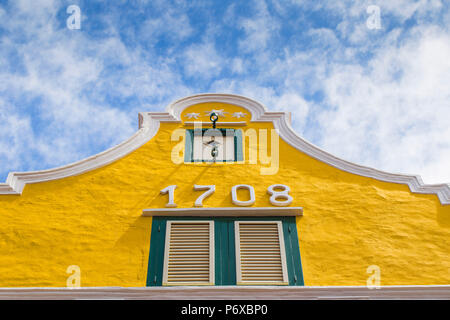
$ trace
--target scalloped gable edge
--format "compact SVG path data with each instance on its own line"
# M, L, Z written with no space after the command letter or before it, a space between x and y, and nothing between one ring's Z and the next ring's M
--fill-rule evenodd
M129 154L151 140L157 133L162 122L168 122L181 123L181 114L184 109L194 104L214 102L233 104L249 110L251 114L251 122L272 122L280 137L291 146L304 153L320 161L344 171L358 175L392 183L407 184L412 193L436 194L443 205L450 205L450 184L436 184L430 185L424 184L420 176L416 175L394 174L363 166L341 159L330 154L305 140L295 133L290 124L289 115L285 112L269 112L265 106L251 99L241 96L229 94L199 94L180 99L172 103L166 108L166 112L139 112L139 130L127 140L105 151L77 162L53 169L29 172L13 172L9 174L5 183L0 184L0 194L22 194L25 184L48 181L78 175L101 167L111 163Z

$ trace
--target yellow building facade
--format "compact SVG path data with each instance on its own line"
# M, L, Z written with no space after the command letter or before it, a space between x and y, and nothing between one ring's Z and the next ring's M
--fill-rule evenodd
M137 287L175 285L218 285L345 286L366 286L371 280L382 286L401 285L450 285L450 189L448 185L424 185L419 177L387 173L348 162L330 155L300 138L291 127L289 114L269 111L258 102L240 96L220 94L203 94L180 99L168 106L165 112L139 113L139 130L127 141L93 157L62 167L38 172L12 173L0 187L0 287L64 287L72 285L84 287ZM172 269L170 256L196 236L178 230L207 230L204 237L207 260L205 282L199 277L188 278L196 268ZM256 246L265 250L272 245L281 264L279 269L262 264L246 270L245 261L253 259L252 250L246 251L246 234L261 240ZM265 234L279 242L265 245ZM218 225L235 230L218 234ZM206 134L209 129L223 133L223 137ZM280 272L272 279L262 272ZM214 140L216 144L216 158L211 154ZM219 256L233 249L232 255ZM212 114L219 117L213 125ZM225 270L230 260L232 270ZM228 247L217 248L219 242ZM182 240L176 241L178 231Z

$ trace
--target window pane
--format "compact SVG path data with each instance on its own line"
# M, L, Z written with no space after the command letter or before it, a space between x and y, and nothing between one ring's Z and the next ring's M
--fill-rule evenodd
M214 161L211 152L214 146L216 146L218 153L216 157L216 161L236 161L236 154L234 129L226 129L222 130L216 129L209 129L207 130L202 130L195 134L193 134L193 142L192 144L193 148L192 155L193 161Z

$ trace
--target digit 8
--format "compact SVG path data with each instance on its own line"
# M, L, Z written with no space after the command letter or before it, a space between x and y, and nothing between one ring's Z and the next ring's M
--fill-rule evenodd
M275 184L268 187L267 192L271 195L269 200L272 205L277 206L287 206L291 204L293 200L292 196L289 195L290 188L288 186L281 184ZM276 200L279 198L285 199L285 201ZM282 189L281 191L277 191L273 189Z

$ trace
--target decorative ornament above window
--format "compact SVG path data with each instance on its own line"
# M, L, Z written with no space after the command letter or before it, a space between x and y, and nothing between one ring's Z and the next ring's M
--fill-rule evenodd
M232 116L239 119L239 118L243 117L241 118L245 118L247 114L248 113L240 112L234 112Z
M192 118L197 119L199 119L197 118L201 115L198 113L193 112L191 113L187 113L186 116L188 119L194 119Z
M206 115L212 116L210 115L214 114L218 115L216 116L227 117L224 115L228 113L229 112L225 112L224 109L213 109L210 111L205 111Z
M210 129L197 128L193 130L190 129L186 130L185 162L234 162L243 160L242 139L242 131L240 130L229 128L217 129L217 123L220 116L225 114L224 109L217 110L213 109L212 111L206 111L212 124L212 128ZM188 116L193 116L193 114L189 112Z
M213 134L210 141L205 144L208 145L212 147L211 151L211 155L213 159L213 162L216 162L216 158L218 154L218 147L220 144L220 142L216 142L215 140L215 136ZM219 117L216 113L212 112L210 116L210 119L212 123L213 129L214 131L216 128L216 122L217 122Z

